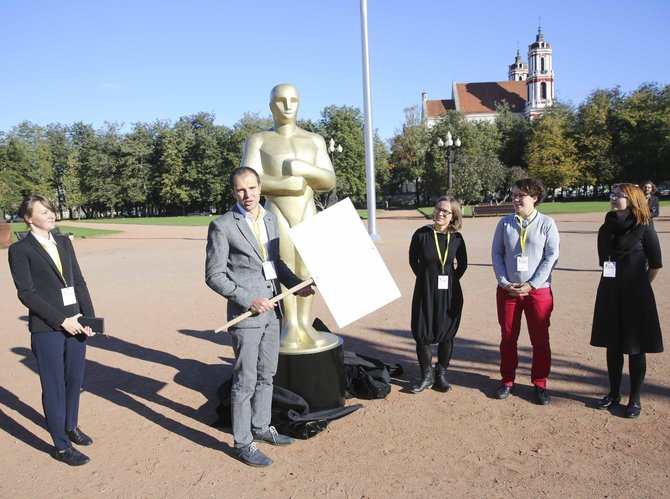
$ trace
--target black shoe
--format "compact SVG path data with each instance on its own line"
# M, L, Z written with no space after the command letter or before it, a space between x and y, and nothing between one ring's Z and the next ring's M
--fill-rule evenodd
M447 378L447 368L443 367L439 363L435 365L435 383L432 387L436 390L444 393L448 392L452 390L452 386L448 383Z
M618 396L614 396L609 394L607 396L603 397L603 399L599 401L596 407L600 410L605 410L609 409L613 406L620 404L621 397L617 395Z
M631 419L638 418L641 414L641 406L640 402L629 402L629 403L626 409L626 417Z
M539 405L546 405L550 403L550 398L545 388L537 386L535 386L534 393L535 403Z
M90 462L90 458L77 450L73 447L71 447L64 451L56 453L55 458L60 461L71 466L80 466L86 464Z
M411 391L414 393L418 393L424 391L424 390L432 387L434 382L434 376L432 367L429 367L428 369L422 372L422 377L419 381L419 383L411 387Z
M499 399L506 399L510 394L512 390L512 385L507 385L503 383L500 386L495 393L494 398Z
M80 428L76 427L72 430L65 431L70 441L78 445L87 446L92 444L93 440L79 429Z

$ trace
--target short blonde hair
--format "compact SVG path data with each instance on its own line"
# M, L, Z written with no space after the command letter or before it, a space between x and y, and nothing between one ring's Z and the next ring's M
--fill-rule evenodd
M441 202L448 202L450 205L452 216L450 224L454 229L459 230L462 226L462 206L458 200L451 196L441 196L437 201L435 205L434 210L435 211Z
M33 212L35 203L39 202L50 211L54 213L56 212L56 208L54 204L51 200L44 196L36 194L32 194L25 197L22 202L18 210L18 215L28 226L28 223L26 219L32 217Z

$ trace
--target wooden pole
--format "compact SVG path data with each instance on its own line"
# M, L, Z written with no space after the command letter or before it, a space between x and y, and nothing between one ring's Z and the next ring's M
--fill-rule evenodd
M296 292L305 287L314 283L312 277L270 299L270 303L276 303L285 297ZM219 328L215 330L215 333L218 333L222 331L225 331L232 326L253 315L252 311L248 311L243 314L228 322Z

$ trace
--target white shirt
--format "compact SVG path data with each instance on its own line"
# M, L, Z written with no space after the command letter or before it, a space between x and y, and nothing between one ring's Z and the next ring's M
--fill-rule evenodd
M238 208L241 213L244 213L245 219L253 234L258 238L260 234L260 239L259 243L263 246L264 251L260 252L264 255L264 260L267 260L268 250L268 236L267 229L263 220L265 213L264 209L259 203L259 212L257 222L250 213L237 203Z

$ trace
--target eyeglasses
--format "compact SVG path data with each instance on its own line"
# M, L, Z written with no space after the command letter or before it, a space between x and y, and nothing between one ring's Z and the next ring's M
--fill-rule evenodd
M514 200L515 199L521 199L527 196L529 196L529 194L520 193L518 194L511 194L511 198Z
M615 199L619 199L623 198L628 199L626 195L620 192L612 192L611 194L610 192L609 198L613 200Z
M443 214L447 215L448 214L452 214L452 211L451 211L444 209L435 209L435 214Z

